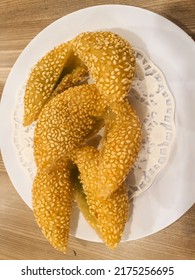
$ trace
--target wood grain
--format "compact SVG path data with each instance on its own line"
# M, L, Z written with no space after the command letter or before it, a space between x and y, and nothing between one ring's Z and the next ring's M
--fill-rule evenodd
M107 250L104 245L77 239L70 236L68 251L66 255L59 253L50 246L41 233L36 223L32 212L20 197L14 188L7 174L1 156L0 159L0 260L21 259L109 259L195 259L195 205L182 217L177 221L168 227L157 233L145 238L120 244L116 250L112 251ZM12 66L24 48L32 39L40 31L55 20L63 16L79 9L101 4L123 4L136 6L148 9L161 15L174 22L193 38L195 33L195 3L193 0L183 1L168 1L164 0L150 1L106 1L84 0L85 1L73 0L68 1L60 0L41 1L37 0L31 1L19 0L0 0L0 93L2 93L5 83Z

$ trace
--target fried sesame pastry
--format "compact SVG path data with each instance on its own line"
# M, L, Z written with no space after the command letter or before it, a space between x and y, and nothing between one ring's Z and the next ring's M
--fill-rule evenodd
M127 94L131 86L132 81L135 75L135 61L134 52L130 44L125 39L118 35L112 32L104 31L98 31L96 32L85 32L80 34L75 38L73 40L73 48L74 52L83 62L87 67L100 92L105 95L106 99L110 103L121 101Z
M84 64L80 64L82 65L78 65L75 69L74 68L70 74L66 74L62 79L60 83L57 85L55 89L52 93L52 98L58 94L61 93L70 87L73 87L77 85L81 84L86 80L87 80L88 75L88 71L85 65Z
M76 149L72 154L73 160L77 165L80 172L80 175L84 190L86 193L91 192L99 199L104 199L111 195L117 188L123 184L137 157L141 143L141 126L138 117L136 113L130 104L124 101L113 106L113 110L105 115L105 131L98 149L87 146Z
M82 213L85 219L89 224L91 227L95 229L99 236L97 225L97 217L96 219L95 215L92 215L89 209L88 203L87 202L87 198L82 186L82 185L79 180L75 180L74 178L73 182L73 186L74 198L79 209Z
M81 60L74 55L71 44L71 40L58 46L53 49L42 57L36 64L33 68L28 79L25 90L24 101L24 112L23 125L25 126L29 125L34 121L36 121L43 107L47 102L50 97L54 94L55 95L63 91L69 87L75 85L79 82L83 80L88 75L88 71L85 65L81 61Z
M129 209L129 205L127 187L123 184L114 192L104 200L100 200L94 197L93 193L89 193L86 195L82 186L82 185L78 179L74 181L74 197L79 208L88 223L94 228L98 235L109 249L114 249L119 243L121 239L126 223L128 219Z
M70 156L73 150L84 142L84 140L92 134L101 124L103 120L99 120L98 116L101 115L105 108L105 103L103 98L97 89L95 85L79 85L81 86L72 87L50 100L44 107L37 121L34 133L34 155L36 164L39 169L47 168L55 163L56 160L59 160L65 156Z
M71 210L72 210L73 192L73 188L70 179L70 175L69 171L67 167L67 162L59 162L49 170L45 170L38 172L34 180L32 191L32 195L33 211L37 222L47 240L51 243L53 247L62 252L65 253L67 248L69 233Z

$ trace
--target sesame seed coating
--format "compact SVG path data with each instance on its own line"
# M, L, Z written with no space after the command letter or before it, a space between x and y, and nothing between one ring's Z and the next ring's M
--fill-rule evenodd
M134 52L132 48L129 43L123 38L116 34L112 32L102 31L96 32L85 32L80 34L72 41L73 45L73 49L75 53L84 63L87 67L99 90L103 94L104 94L108 102L121 101L127 94L130 88L133 79L135 75L135 61Z
M24 100L24 118L23 125L26 126L30 124L37 119L43 107L51 97L56 95L62 92L72 86L76 85L86 77L88 76L88 71L87 67L83 64L79 58L75 57L71 45L71 41L60 45L56 47L41 58L37 63L32 70L27 83L25 91Z
M23 123L25 126L30 124L36 120L42 108L50 96L59 77L71 53L70 42L59 45L49 52L40 59L33 68L28 79L25 91L24 100L24 119Z
M82 64L75 67L70 74L65 75L62 80L59 84L60 85L57 85L55 89L52 93L52 98L58 94L61 93L70 87L72 87L78 84L84 80L88 75L88 71L85 65Z
M55 248L65 253L67 248L69 234L70 220L71 210L72 208L73 190L69 177L70 175L65 162L61 162L53 166L51 170L45 170L37 174L34 181L32 191L33 209L36 220L44 235L53 246Z
M32 195L33 199L33 209L37 223L41 228L44 235L55 248L65 253L68 241L73 194L79 208L88 222L96 231L108 248L115 248L120 241L128 218L129 208L128 193L125 180L137 157L141 143L141 126L137 115L131 105L127 102L126 97L135 74L135 62L134 51L128 42L118 35L111 32L99 31L81 33L71 41L60 45L45 55L34 67L27 83L24 99L24 126L36 120L37 121L34 133L34 155L37 168L37 174L33 183ZM104 125L104 134L97 149L88 141ZM96 84L84 85L78 85L90 74ZM80 175L73 179L72 172L76 164ZM76 186L79 178L81 187Z
M86 193L91 192L99 199L108 197L112 193L124 182L128 173L132 167L137 157L141 143L141 128L139 120L133 108L126 102L122 102L113 107L113 111L109 112L105 120L105 133L100 144L100 148L99 150L93 147L82 147L74 151L73 156L73 161L76 163L81 174L81 180L83 184L84 190Z
M36 164L39 169L43 169L55 163L55 161L65 156L69 156L75 148L83 143L86 138L95 127L96 125L96 121L95 117L101 114L105 106L104 101L94 85L83 85L72 88L72 87L66 91L56 96L45 105L37 121L34 134L34 155Z
M94 228L99 236L104 242L108 248L113 249L117 246L121 239L124 229L126 223L128 219L129 207L127 187L123 184L122 186L117 189L117 190L104 200L100 200L94 197L91 193L86 196L82 188L74 187L74 196L78 206L80 210L83 214L88 223Z

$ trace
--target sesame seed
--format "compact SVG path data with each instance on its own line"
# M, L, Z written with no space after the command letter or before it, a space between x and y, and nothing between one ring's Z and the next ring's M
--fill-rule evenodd
M118 35L111 32L101 31L97 32L87 32L79 34L73 41L73 49L75 53L86 65L93 79L94 79L98 86L99 91L106 96L107 100L112 102L118 99L124 98L127 94L132 82L132 80L135 74L135 59L133 50L129 43L124 39ZM112 74L116 72L119 76L126 72L130 71L133 73L131 77L127 82L127 86L125 89L123 86L122 78L118 79ZM108 83L107 87L109 88L110 84L110 80L114 80L115 85L119 87L119 90L116 86L114 91L111 93L105 90L105 82ZM109 81L105 81L104 78L109 72L113 78L113 79L109 77Z

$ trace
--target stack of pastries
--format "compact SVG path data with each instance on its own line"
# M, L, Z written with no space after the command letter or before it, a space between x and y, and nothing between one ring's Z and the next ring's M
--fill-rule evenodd
M57 249L65 253L67 249L72 207L74 200L87 221L91 225L109 249L114 249L120 241L129 215L130 203L128 197L128 191L125 180L136 159L140 149L141 141L141 127L139 119L135 111L126 99L135 75L135 61L134 52L130 44L123 37L108 31L98 31L96 32L83 32L71 40L58 46L42 57L32 69L26 86L24 98L24 118L23 125L27 126L35 121L34 144L34 156L37 168L37 173L32 186L33 209L36 220L46 238ZM102 127L104 132L98 145L92 145L90 141ZM88 83L90 77L93 82Z

